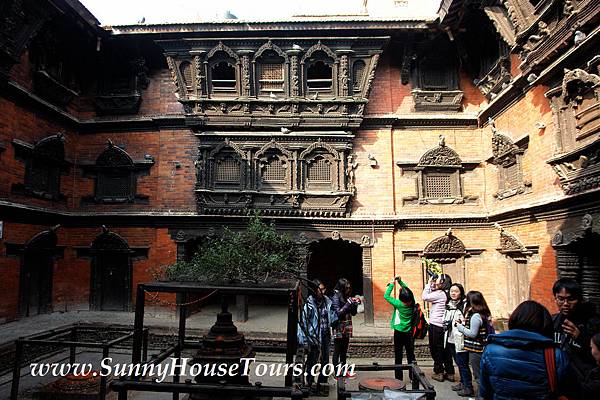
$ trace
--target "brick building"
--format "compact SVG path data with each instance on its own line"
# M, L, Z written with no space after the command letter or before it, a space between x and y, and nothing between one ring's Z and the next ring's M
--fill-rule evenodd
M389 2L389 14L293 18L277 22L228 20L194 23L103 27L77 0L8 0L0 8L0 322L45 312L82 309L126 310L132 307L135 284L154 279L155 272L192 252L202 239L226 226L244 227L247 209L256 209L307 248L309 277L320 276L332 285L335 278L345 274L366 298L366 322L386 320L390 309L381 296L389 277L400 274L413 289L423 286L422 256L441 262L453 279L484 293L495 317L504 317L522 300L529 297L553 308L549 287L558 276L572 276L582 283L586 296L600 305L600 256L592 250L600 243L600 100L599 0L442 1L438 13L428 18L403 17L403 2Z

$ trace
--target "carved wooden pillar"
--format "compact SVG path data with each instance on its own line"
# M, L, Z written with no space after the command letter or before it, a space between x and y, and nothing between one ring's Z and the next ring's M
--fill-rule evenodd
M299 58L300 50L291 49L286 52L289 56L290 70L290 97L296 97L300 96L300 79L299 62Z
M365 234L361 239L362 255L363 286L363 291L365 299L364 316L366 325L374 325L373 285L372 280L372 251L373 245L371 237Z
M207 93L206 80L206 76L204 67L203 63L203 59L206 52L201 50L190 51L190 53L193 57L195 74L195 82L196 86L195 89L196 97L206 97Z
M349 61L348 52L344 51L340 56L339 73L339 95L343 97L349 96Z
M251 77L252 71L250 60L250 56L253 52L249 50L242 50L237 53L240 55L241 65L241 94L243 97L247 97L251 96ZM254 64L254 62L251 63Z

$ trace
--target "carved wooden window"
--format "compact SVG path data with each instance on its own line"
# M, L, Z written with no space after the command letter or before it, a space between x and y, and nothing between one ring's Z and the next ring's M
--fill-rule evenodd
M307 71L307 78L306 82L307 86L309 92L331 92L333 88L332 70L332 66L321 60L318 60L308 66Z
M260 93L264 95L273 92L284 92L284 62L283 58L273 51L265 51L260 58L260 61L257 66L258 72L258 88Z
M236 75L234 66L230 63L226 61L220 61L212 66L211 71L211 76L212 92L236 92Z
M462 168L462 162L457 153L453 150L445 145L445 139L441 135L439 146L428 151L422 156L416 168L420 172L418 180L419 198L419 202L424 203L449 203L464 202L462 194L460 172Z
M521 139L517 142L519 145L513 143L511 139L497 130L492 120L491 125L493 132L492 141L493 161L498 167L498 192L493 195L497 198L501 199L518 194L523 193L530 188L531 184L523 180L522 162L522 158L528 142L528 138Z
M366 66L365 61L359 60L353 63L353 91L357 92L361 91L362 83L363 82L366 70Z
M424 191L425 197L430 198L449 198L453 196L452 183L451 185L452 177L452 173L436 172L430 172L428 171L424 173Z
M331 182L331 163L323 157L319 156L312 161L312 162L308 164L308 170L307 177L309 182L320 183L327 183Z
M276 156L271 156L264 165L262 171L261 177L264 182L276 183L280 183L285 182L286 176L286 170L287 166L285 161Z
M458 80L457 71L451 59L433 58L429 58L422 61L419 65L419 88L423 90L449 90L458 88Z
M186 86L189 88L193 85L193 77L192 66L190 62L185 61L180 64L179 68L180 70L181 76Z
M133 161L125 151L109 142L108 148L100 154L96 161L96 170L95 201L107 203L133 202L135 198L136 186L136 182L134 172L134 165Z
M241 171L240 164L232 155L227 155L216 162L215 184L234 184L238 185L240 181L241 175Z
M97 181L97 188L96 197L106 200L129 199L132 197L133 182L132 181L132 174L126 171L121 171L118 170L114 171L104 171L98 174Z
M25 172L23 184L16 184L12 187L15 192L53 200L63 197L60 192L60 184L61 174L66 165L64 158L64 138L62 134L58 134L44 138L33 145L21 141L17 139L13 140L15 147L17 157L22 159L25 163Z
M49 163L45 160L37 158L33 158L30 162L26 170L25 181L25 187L31 192L42 195L46 194L53 197L60 195L60 165Z

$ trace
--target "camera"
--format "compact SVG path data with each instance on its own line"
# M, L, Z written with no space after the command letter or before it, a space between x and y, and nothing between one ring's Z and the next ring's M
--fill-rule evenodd
M435 279L433 280L437 280L439 276L438 274L431 271L432 270L427 269L426 272L429 277Z
M450 331L452 328L452 321L450 320L446 320L448 321L443 321L443 330L446 331Z

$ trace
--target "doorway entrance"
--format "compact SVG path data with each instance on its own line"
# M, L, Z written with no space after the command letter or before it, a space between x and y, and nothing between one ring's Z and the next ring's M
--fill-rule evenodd
M352 295L364 295L363 288L363 281L362 248L359 244L340 239L336 240L328 238L311 243L309 248L310 254L307 270L307 278L311 280L317 278L324 282L328 290L328 295L331 295L338 280L343 277L346 278L351 282L353 290Z
M54 260L57 251L56 247L57 239L56 235L53 230L49 230L40 233L35 236L25 245L23 255L20 282L20 316L30 316L52 312L52 287Z
M126 241L116 233L105 231L94 240L91 251L92 255L92 270L91 289L90 308L94 310L115 311L124 311L128 310L131 302L131 280L132 270L131 251Z

